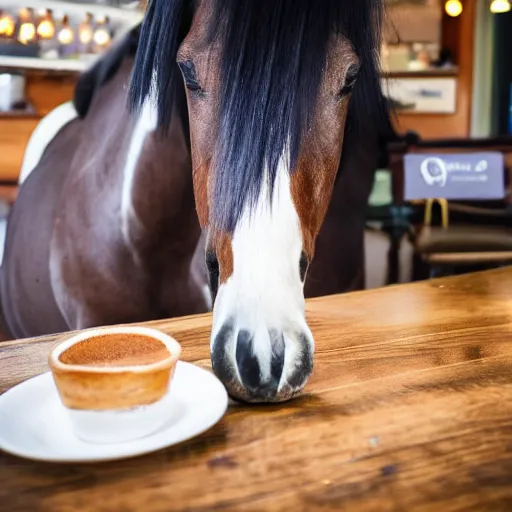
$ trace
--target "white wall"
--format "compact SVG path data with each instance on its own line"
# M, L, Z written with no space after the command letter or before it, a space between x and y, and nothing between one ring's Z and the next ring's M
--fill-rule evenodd
M494 25L493 20L495 15L490 12L488 0L477 0L477 9L475 27L474 62L473 81L472 110L470 132L470 137L487 137L491 134L492 120L492 111L493 61L493 51Z

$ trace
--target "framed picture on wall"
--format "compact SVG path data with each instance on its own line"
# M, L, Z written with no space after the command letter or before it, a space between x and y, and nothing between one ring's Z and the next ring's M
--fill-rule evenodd
M457 82L455 78L429 78L385 78L383 81L383 90L386 95L396 106L397 110L401 113L406 113L453 114L456 110L456 102Z

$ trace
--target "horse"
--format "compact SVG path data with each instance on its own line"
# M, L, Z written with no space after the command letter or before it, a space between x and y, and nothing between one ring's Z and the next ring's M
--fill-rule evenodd
M382 0L202 0L150 0L144 20L79 79L73 101L60 106L41 122L29 143L22 168L20 192L9 216L0 281L3 326L10 336L19 338L120 323L130 323L214 311L210 347L212 368L233 398L250 403L288 401L302 392L313 370L314 340L305 317L305 298L362 288L364 281L364 218L380 141L391 132L389 113L381 91L378 57L384 6Z

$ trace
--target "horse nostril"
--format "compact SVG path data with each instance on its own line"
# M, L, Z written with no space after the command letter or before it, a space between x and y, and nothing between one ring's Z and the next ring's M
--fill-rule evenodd
M260 385L261 373L259 362L257 357L255 356L253 348L253 340L250 334L247 330L242 330L238 333L236 349L236 358L238 370L243 384L246 388L255 389Z
M270 361L267 360L266 364L270 364L270 368L267 368L265 372L262 372L261 362L255 354L254 347L254 337L246 330L241 330L238 335L236 350L236 360L241 382L245 389L251 394L253 399L268 399L276 396L280 382L284 367L285 345L283 335L277 331L271 330L268 332L271 350Z
M236 372L229 359L228 354L230 350L230 346L233 341L235 331L235 327L232 320L228 320L222 327L216 337L213 346L211 354L212 365L214 372L224 384L236 381Z
M298 395L305 385L312 371L313 363L314 343L309 333L288 334L285 342L285 332L271 328L267 331L253 331L246 329L237 330L235 321L231 318L223 324L213 340L211 352L213 370L217 377L222 381L231 397L244 402L253 403L272 403L286 401Z
M297 334L298 346L302 348L297 356L297 360L301 361L301 365L296 368L294 372L287 376L287 383L290 388L301 389L305 384L312 372L313 368L313 350L310 341L305 333Z

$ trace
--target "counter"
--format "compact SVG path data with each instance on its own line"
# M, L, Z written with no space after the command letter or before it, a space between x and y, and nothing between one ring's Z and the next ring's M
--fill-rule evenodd
M316 343L314 375L301 397L289 403L263 407L232 404L223 420L197 439L135 459L103 464L61 465L35 462L0 453L0 472L2 476L2 504L10 511L41 510L87 512L103 510L158 512L196 510L297 510L349 510L353 511L398 510L509 510L512 499L511 472L512 362L512 268L317 299L306 302L306 312ZM0 344L0 394L25 380L48 371L48 354L63 335ZM172 335L182 344L184 360L209 370L211 315L160 321L149 325Z

